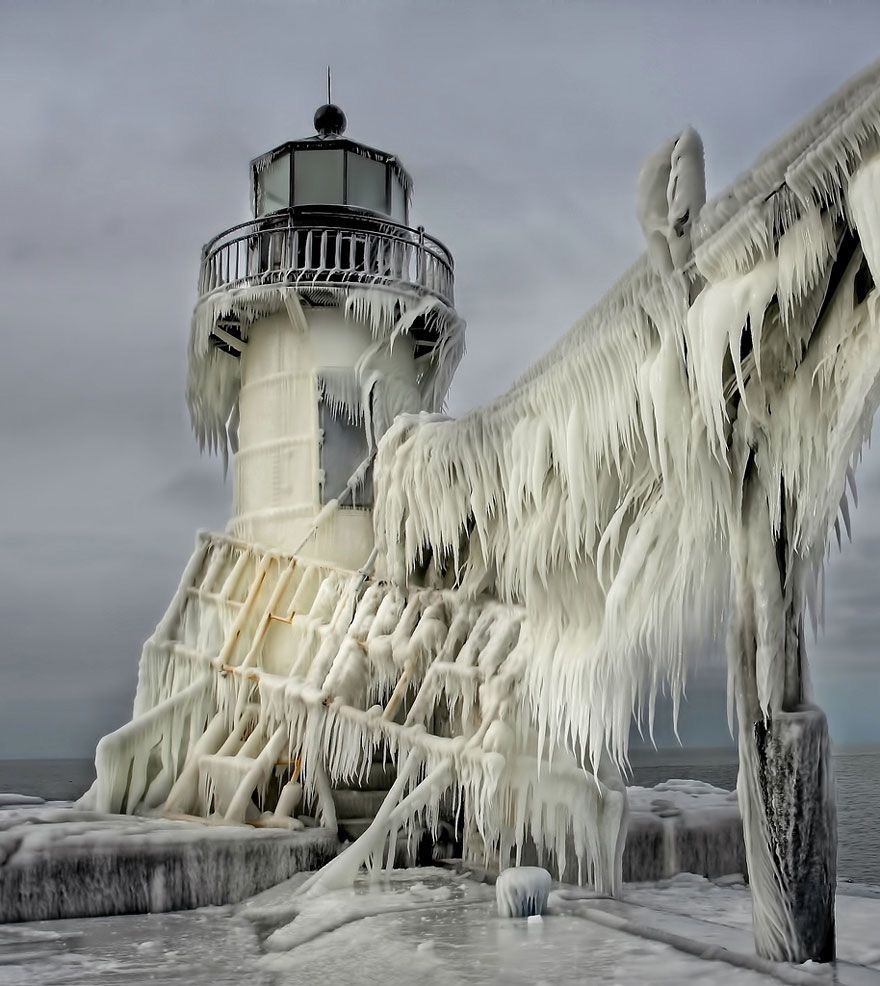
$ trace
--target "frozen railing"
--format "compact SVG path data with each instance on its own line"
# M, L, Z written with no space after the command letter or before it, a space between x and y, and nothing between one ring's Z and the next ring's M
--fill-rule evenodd
M290 284L305 288L337 284L394 287L395 291L434 296L452 308L454 301L453 259L448 249L421 228L414 229L357 209L339 206L332 210L301 207L271 214L230 228L204 246L199 279L200 300L216 291L266 284Z

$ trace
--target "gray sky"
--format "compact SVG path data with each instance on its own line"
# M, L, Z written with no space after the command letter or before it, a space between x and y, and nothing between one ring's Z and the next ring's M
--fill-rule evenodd
M469 349L452 390L451 410L458 413L501 392L609 287L643 248L635 216L635 179L642 159L688 122L704 136L710 194L716 193L794 122L879 54L880 5L875 2L518 2L83 2L0 2L0 317L5 344L0 370L0 756L89 756L98 737L128 718L140 649L173 593L197 528L225 525L230 492L217 461L200 458L189 430L183 398L186 345L201 243L247 216L248 159L289 138L309 135L331 61L335 97L348 114L350 136L398 153L416 179L414 216L455 251L457 305L469 324ZM869 451L861 475L854 544L831 563L828 630L812 648L816 689L838 743L880 741L880 662L877 658L880 535L880 455ZM697 677L683 727L687 742L724 742L718 668Z

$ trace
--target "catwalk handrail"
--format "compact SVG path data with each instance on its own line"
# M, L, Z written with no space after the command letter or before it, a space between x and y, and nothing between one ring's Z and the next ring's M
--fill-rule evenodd
M344 283L396 288L434 296L451 307L454 302L454 273L451 253L439 240L426 234L423 228L414 229L362 210L341 208L333 210L294 209L277 212L233 226L212 239L203 248L199 280L199 294L202 298L216 291L257 284L287 283L304 286Z

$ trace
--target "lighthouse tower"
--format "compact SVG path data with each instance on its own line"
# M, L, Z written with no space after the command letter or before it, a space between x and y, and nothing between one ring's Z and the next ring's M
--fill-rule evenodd
M203 447L233 455L234 508L228 532L243 540L348 569L361 566L372 551L372 455L383 432L399 412L439 411L463 348L463 324L454 311L452 255L440 241L410 223L412 180L396 156L348 139L343 110L330 102L316 110L314 136L283 143L250 162L253 218L221 233L204 246L190 349L188 400L194 427Z

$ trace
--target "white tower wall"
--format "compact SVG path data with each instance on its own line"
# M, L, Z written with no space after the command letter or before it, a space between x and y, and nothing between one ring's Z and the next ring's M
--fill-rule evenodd
M261 318L251 325L241 358L239 445L234 464L234 512L229 527L232 534L245 540L347 568L360 568L373 548L372 514L370 508L343 506L309 538L314 521L325 501L340 494L340 489L326 489L322 498L321 423L319 381L321 373L351 373L362 356L375 347L368 326L345 317L340 306L303 308L304 321L296 326L286 311ZM411 339L402 337L370 354L370 371L417 387Z

